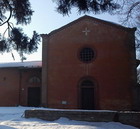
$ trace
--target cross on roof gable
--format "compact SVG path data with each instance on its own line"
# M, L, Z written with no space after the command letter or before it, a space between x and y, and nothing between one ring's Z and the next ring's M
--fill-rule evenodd
M89 31L87 27L86 26L85 30L81 31L86 34L84 35L87 36L90 31L90 29Z

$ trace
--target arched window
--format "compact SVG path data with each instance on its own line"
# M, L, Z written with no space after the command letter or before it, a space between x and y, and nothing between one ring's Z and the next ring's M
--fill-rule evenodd
M41 82L40 78L39 78L35 76L34 76L29 79L29 83L40 83Z
M94 86L93 82L90 80L83 80L81 84L81 86Z

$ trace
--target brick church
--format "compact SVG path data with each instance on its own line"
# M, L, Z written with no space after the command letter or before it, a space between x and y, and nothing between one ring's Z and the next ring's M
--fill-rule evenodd
M135 39L134 34L136 29L132 28L126 28L122 26L109 22L101 20L88 16L84 16L48 34L42 34L43 44L42 58L42 62L26 62L17 64L7 65L0 65L0 106L15 106L19 105L26 106L43 106L51 108L78 109L87 109L92 110L97 109L107 110L105 109L114 110L131 110L135 107L136 102L134 94L134 88L137 83L136 70L136 66Z

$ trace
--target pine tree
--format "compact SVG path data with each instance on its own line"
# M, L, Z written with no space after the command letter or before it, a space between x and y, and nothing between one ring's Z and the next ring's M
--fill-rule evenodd
M31 16L33 15L33 11L31 8L31 6L29 0L0 0L0 26L7 25L7 27L4 33L0 35L0 52L11 52L12 54L12 50L17 50L20 55L22 59L24 57L24 53L28 53L28 54L36 51L38 47L37 47L39 43L40 39L40 36L35 32L33 33L33 37L31 38L24 34L22 29L20 28L15 28L11 22L11 18L15 19L17 25L19 24L26 25L30 23L31 21ZM8 33L8 38L5 38L5 33ZM13 54L12 55L13 57Z
M136 47L139 52L140 48L140 15L139 11L140 7L140 0L122 0L120 1L121 3L121 7L119 11L118 12L119 15L121 20L120 20L122 24L128 27L137 27L137 29L135 39L136 43Z
M87 12L92 12L96 14L99 13L106 12L106 11L110 12L118 8L119 8L119 4L116 3L112 0L58 0L54 2L58 3L57 4L57 11L62 14L65 15L70 13L72 8L75 7L77 8L79 13L84 12L84 13Z

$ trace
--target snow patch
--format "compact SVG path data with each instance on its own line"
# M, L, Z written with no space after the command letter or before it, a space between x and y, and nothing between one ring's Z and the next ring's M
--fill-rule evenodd
M25 119L23 116L25 110L32 110L39 109L48 110L48 108L41 108L23 107L0 107L0 129L138 129L138 128L130 126L115 122L90 122L80 121L70 120L66 118L61 118L57 120L53 121L46 121L38 119L32 119L34 118L29 119Z
M31 68L42 67L42 61L29 61L27 62L16 62L4 63L0 63L0 68L7 68L20 67L24 67Z

